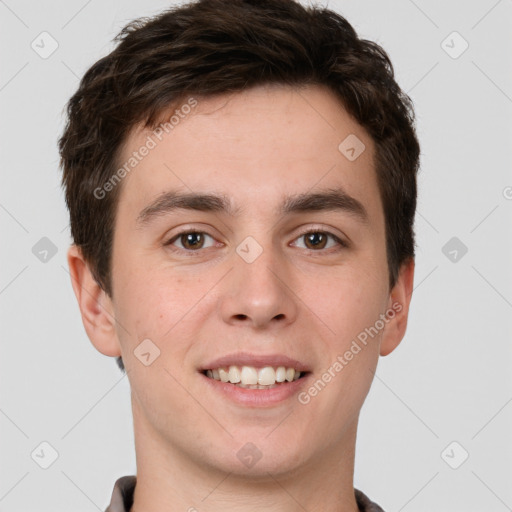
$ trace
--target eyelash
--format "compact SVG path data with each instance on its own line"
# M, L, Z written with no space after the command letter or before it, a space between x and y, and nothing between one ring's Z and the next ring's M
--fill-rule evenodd
M184 230L176 234L168 241L163 245L170 247L172 251L179 252L184 252L191 256L195 256L203 250L203 248L193 250L180 248L171 246L173 243L178 240L181 236L189 234L199 234L206 235L213 239L213 236L205 232L197 230L192 230ZM313 234L318 233L326 235L335 241L340 247L335 248L335 252L348 248L349 244L341 239L339 237L328 231L317 229L310 229L298 235L294 240L294 241L303 237L309 234ZM332 247L329 248L316 250L314 249L304 249L312 253L332 252Z

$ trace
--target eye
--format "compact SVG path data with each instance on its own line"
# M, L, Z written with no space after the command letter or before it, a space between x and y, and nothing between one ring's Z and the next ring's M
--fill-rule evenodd
M295 243L294 246L298 246L310 250L316 250L329 249L336 246L347 247L349 246L335 235L331 233L323 231L311 231L301 234L296 240L304 239L304 244L302 247ZM330 238L330 244L328 243Z
M175 245L175 243L181 244L177 246L180 249L190 251L195 251L209 247L213 245L205 246L205 243L207 239L214 241L213 237L203 232L193 231L186 231L176 235L165 244L166 246Z

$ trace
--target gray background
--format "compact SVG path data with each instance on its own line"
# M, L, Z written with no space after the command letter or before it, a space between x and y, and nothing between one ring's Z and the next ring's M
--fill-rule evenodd
M330 1L329 6L346 16L360 34L383 45L392 58L399 83L414 99L423 154L416 230L418 247L415 285L407 334L397 351L381 359L372 389L362 410L356 455L355 484L388 511L499 511L512 510L512 342L512 229L511 117L512 109L512 0L451 1L401 0ZM86 69L113 47L111 40L128 20L168 8L171 2L134 0L45 1L0 0L0 108L1 172L0 209L1 242L0 291L1 327L0 390L0 510L14 512L71 510L89 512L106 508L116 478L136 472L128 384L113 360L98 353L85 335L64 257L70 241L67 213L60 185L56 142L64 126L63 108ZM60 455L48 469L42 469L30 455L46 440ZM58 49L45 60L31 48L32 41L42 46L40 33L45 31L58 42ZM37 257L42 237L50 239L57 252ZM51 456L44 448L39 463ZM470 47L460 56L466 40ZM463 256L461 243L469 250Z

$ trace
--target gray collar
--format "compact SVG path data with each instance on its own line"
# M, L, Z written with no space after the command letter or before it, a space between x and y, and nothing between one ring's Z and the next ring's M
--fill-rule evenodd
M112 495L111 501L105 512L129 512L133 502L133 498L136 482L136 476L132 475L119 478L115 483ZM356 489L355 490L355 495L357 504L360 512L384 512L382 508L372 501L362 492Z

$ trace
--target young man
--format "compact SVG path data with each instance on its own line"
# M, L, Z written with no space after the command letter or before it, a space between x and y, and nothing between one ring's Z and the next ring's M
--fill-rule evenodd
M347 21L329 9L305 7L291 0L205 0L177 7L154 18L133 22L119 34L117 49L91 67L68 105L68 123L60 141L61 163L74 243L67 254L73 285L88 337L100 353L116 358L130 379L138 475L120 478L115 485L109 512L194 511L298 511L347 512L383 510L353 486L354 454L359 413L371 384L379 357L392 353L405 334L414 273L414 219L419 148L414 129L411 103L394 81L391 63L378 45L359 39Z

